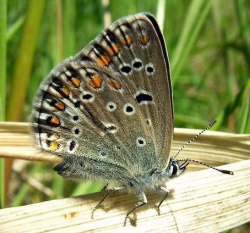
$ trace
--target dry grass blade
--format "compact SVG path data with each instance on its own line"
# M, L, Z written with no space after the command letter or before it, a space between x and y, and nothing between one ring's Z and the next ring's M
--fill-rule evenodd
M0 211L0 232L59 232L118 232L116 231L136 232L219 232L242 224L250 220L250 160L223 166L224 169L234 170L235 176L230 176L218 173L215 171L208 169L183 175L168 182L168 188L173 190L171 194L163 204L161 208L161 214L158 215L155 207L161 198L160 193L151 193L147 195L148 199L148 204L136 212L129 220L126 227L123 227L123 223L126 212L131 209L136 201L136 197L123 193L115 192L103 203L102 208L97 209L93 219L91 219L91 211L105 193L102 192L89 195L50 201L19 207L4 209Z
M148 204L131 216L125 228L123 222L127 211L131 209L136 202L136 197L122 192L115 192L103 203L102 208L97 209L93 219L91 219L91 212L94 207L102 198L105 192L71 198L50 201L19 207L7 208L0 211L0 232L7 232L59 232L83 232L87 231L96 232L115 232L119 231L146 232L218 232L238 226L250 220L250 162L249 158L250 144L250 135L239 135L216 132L207 132L196 141L190 145L181 153L180 158L188 157L192 159L197 159L216 166L226 164L223 168L234 172L234 176L222 174L210 169L188 173L169 181L167 186L172 192L162 206L159 216L155 207L161 198L161 193L147 193ZM35 153L28 135L27 124L17 125L10 130L7 124L0 124L0 156L20 158L32 160L41 160L51 162L59 162L55 158ZM172 154L199 131L193 130L176 129ZM20 147L26 150L26 154L18 155ZM6 148L12 148L10 154ZM187 171L195 168L190 166Z
M16 159L32 160L36 161L53 162L60 162L60 158L54 155L45 153L41 154L38 150L36 150L31 137L29 131L28 123L8 122L9 123L4 122L0 122L0 157Z
M249 159L250 153L250 135L242 134L241 135L210 131L206 131L201 137L189 145L183 150L178 158L188 158L200 160L211 165L216 166ZM42 153L36 150L30 135L28 125L27 123L19 123L9 122L11 123L0 122L0 157L20 159L58 163L61 159L56 156L49 153ZM201 130L185 129L181 129L175 128L174 141L171 154L173 155L188 141L194 136L198 134ZM197 167L197 165L191 164L190 168L193 167ZM209 153L209 156L205 156Z

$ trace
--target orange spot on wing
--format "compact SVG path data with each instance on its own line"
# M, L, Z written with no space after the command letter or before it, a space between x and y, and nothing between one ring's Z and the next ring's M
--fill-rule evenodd
M108 83L112 88L117 89L121 89L121 85L118 83L112 80L109 80Z
M112 56L113 56L119 53L119 49L120 50L118 45L116 44L112 44L112 48L111 48L107 51L111 57Z
M59 118L54 116L55 117L49 117L48 120L49 125L53 127L56 127L60 125L60 122Z
M126 45L130 45L133 41L132 37L127 37L123 40L121 40L122 44Z
M97 76L93 77L89 82L89 85L94 88L101 88L103 81L103 79L101 77Z
M72 80L71 80L73 84L75 87L79 87L81 82L82 81L78 78L72 78Z
M61 95L61 97L68 97L69 96L69 92L68 88L64 87L62 88L61 88L59 92Z
M147 44L149 40L149 36L148 35L144 35L140 37L139 40L141 44L146 45Z
M60 145L58 142L54 141L48 143L49 145L48 149L52 151L54 151L58 150L58 149Z
M61 103L57 103L53 106L55 106L55 110L62 111L65 109L65 105L64 104L60 102Z
M108 66L110 64L111 60L112 59L108 56L101 56L100 59L97 60L97 64L100 66Z

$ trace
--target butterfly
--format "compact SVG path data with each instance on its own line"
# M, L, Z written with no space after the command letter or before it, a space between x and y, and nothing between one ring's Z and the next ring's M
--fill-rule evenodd
M138 13L117 20L104 30L92 41L75 56L66 59L51 71L41 83L34 101L31 120L32 124L32 130L37 146L43 151L49 152L63 158L61 162L53 169L65 178L78 179L88 179L102 181L115 187L125 187L129 192L138 196L138 201L133 209L126 214L124 225L133 211L147 203L145 191L152 190L160 191L164 194L158 206L158 209L169 193L165 183L172 177L182 174L189 163L188 159L182 161L170 156L170 152L173 138L174 126L173 103L169 61L164 38L154 16L148 13Z

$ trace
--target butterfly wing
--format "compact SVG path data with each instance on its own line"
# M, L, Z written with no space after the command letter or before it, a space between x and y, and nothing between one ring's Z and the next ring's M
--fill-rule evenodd
M162 170L168 164L173 132L173 107L168 58L164 40L154 17L149 14L140 13L135 15L128 16L116 21L103 31L88 45L74 57L67 59L55 68L51 72L41 84L34 102L34 106L32 114L32 129L34 133L36 142L41 149L55 154L63 158L63 162L56 166L55 170L66 178L88 178L123 184L130 177L135 177L156 169Z

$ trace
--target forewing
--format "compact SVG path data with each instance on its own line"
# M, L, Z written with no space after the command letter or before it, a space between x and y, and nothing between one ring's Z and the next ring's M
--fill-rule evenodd
M125 17L116 21L103 31L88 45L74 57L67 59L51 71L40 86L35 100L32 115L32 127L36 142L41 149L56 154L65 160L55 168L62 176L70 178L90 178L109 182L118 181L122 183L126 177L133 177L155 169L162 169L168 163L173 133L173 107L168 58L163 37L154 18L148 14L139 13L135 15Z

